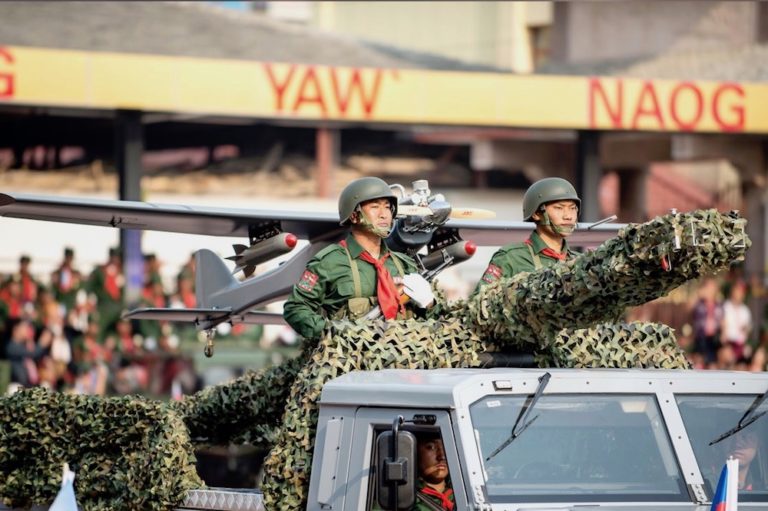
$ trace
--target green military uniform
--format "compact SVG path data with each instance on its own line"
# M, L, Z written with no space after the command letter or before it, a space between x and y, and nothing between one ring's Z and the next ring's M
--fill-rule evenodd
M363 249L350 233L343 244L334 244L322 250L307 264L307 268L284 306L283 313L285 320L302 336L309 339L318 338L322 333L330 319L357 319L363 316L376 305L377 274L374 265L359 258ZM405 254L388 250L383 242L381 256L389 255L385 262L385 266L392 276L402 276L419 271L416 263Z
M542 268L553 266L561 261L548 246L536 231L533 231L528 240L524 242L509 244L495 252L486 270L477 285L477 289L498 280L503 277L508 278L522 272L527 272ZM573 258L575 254L564 239L560 254L565 254L565 260Z

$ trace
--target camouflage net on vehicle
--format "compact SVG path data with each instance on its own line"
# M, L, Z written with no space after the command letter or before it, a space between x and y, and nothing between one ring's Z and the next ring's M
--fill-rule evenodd
M537 364L541 367L595 368L648 368L687 369L691 366L677 342L673 329L667 325L643 322L633 322L628 324L603 324L587 329L564 329L556 337L547 355L537 355Z
M137 397L109 398L55 393L39 387L19 391L0 400L0 494L5 505L24 508L52 503L60 487L63 463L67 462L76 473L74 484L79 505L86 511L163 510L180 506L189 490L203 485L196 472L192 445L181 418L162 403Z
M457 317L445 321L425 320L379 321L363 324L336 322L321 340L308 363L299 373L292 388L276 443L265 462L265 477L263 487L266 509L303 509L306 504L318 411L317 404L323 385L331 379L354 370L375 370L391 368L429 369L455 367L476 367L480 365L478 354L484 351L484 345L471 330L466 329Z
M302 355L259 371L249 371L233 381L206 388L171 405L183 418L193 440L199 444L225 445L229 443L242 444L251 444L259 448L268 449L274 444L275 431L279 426L291 388L299 371L306 363L310 353L305 351Z
M562 328L589 328L601 323L618 321L627 307L642 304L662 296L687 281L725 269L732 263L743 259L750 242L744 231L746 221L734 213L722 214L714 210L700 210L691 213L669 214L642 224L630 224L595 250L582 254L570 261L534 272L521 274L486 285L466 303L465 319L480 337L491 339L502 349L525 349L540 352L550 348Z

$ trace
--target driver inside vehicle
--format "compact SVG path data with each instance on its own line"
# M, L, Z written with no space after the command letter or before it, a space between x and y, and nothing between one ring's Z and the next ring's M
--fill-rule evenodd
M757 454L759 445L759 441L757 432L744 430L737 433L729 440L732 440L730 444L729 455L739 460L739 466L738 487L740 491L752 491L754 483L754 471L750 475L750 467Z
M709 479L713 489L716 487L720 473L726 460L732 457L739 461L738 485L739 491L751 491L756 488L763 488L765 484L761 479L760 472L756 458L759 450L759 435L758 431L742 430L723 440L719 445L715 445L716 449L713 453L715 457L709 470Z
M451 511L455 508L454 495L450 484L449 471L443 443L439 433L419 433L417 437L417 459L418 473L416 502L411 511Z

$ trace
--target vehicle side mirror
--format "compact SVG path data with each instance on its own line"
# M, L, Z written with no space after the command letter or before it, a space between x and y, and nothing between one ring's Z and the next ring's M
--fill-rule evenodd
M397 431L397 443L393 441L395 433L391 431L386 431L377 437L377 478L376 482L378 501L380 507L386 510L410 509L415 503L416 495L416 438L410 431Z

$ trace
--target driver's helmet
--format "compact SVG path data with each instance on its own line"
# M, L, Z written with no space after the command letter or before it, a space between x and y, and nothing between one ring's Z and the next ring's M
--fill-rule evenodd
M389 199L394 217L397 213L397 207L398 201L397 197L393 191L385 181L377 177L363 177L350 182L341 192L338 203L339 215L341 225L348 225L350 217L359 204L372 199L385 198Z
M562 200L574 200L580 209L581 201L575 189L571 183L564 179L557 177L552 177L539 180L532 184L525 193L523 200L523 211L524 221L530 221L532 217L545 203Z

